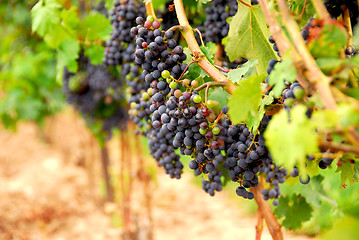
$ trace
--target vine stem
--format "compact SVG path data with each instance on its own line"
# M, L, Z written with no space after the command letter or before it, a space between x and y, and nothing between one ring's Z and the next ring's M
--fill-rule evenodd
M322 147L329 148L344 152L349 153L354 153L359 155L359 148L348 145L341 144L337 144L332 142L324 141L326 142L321 142L319 145Z
M277 0L278 5L285 25L288 32L292 39L296 39L293 43L298 53L301 57L304 65L307 71L307 78L316 88L323 101L323 103L327 109L336 109L337 105L335 100L330 89L330 81L328 77L324 75L309 52L303 39L298 29L299 29L298 25L292 18L288 9L288 6L285 0Z
M211 64L201 50L197 42L193 33L193 30L188 21L183 4L182 0L174 0L175 8L179 24L182 26L182 34L186 41L194 57L198 59L198 65L213 79L218 82L226 83L225 88L227 92L231 93L235 90L236 86L226 77L217 69Z
M345 26L347 29L347 30L349 37L348 42L348 46L349 48L352 44L353 33L352 30L350 16L349 9L347 6L344 11L343 18Z
M261 189L262 189L260 185L256 186L258 187L251 187L250 189L255 195L255 200L258 206L258 211L260 211L268 226L269 231L273 239L274 240L283 240L283 235L281 229L281 227L274 215L268 202L264 200L261 193Z
M152 2L152 0L145 0L144 3L145 3L146 11L146 12L148 16L151 15L153 16L155 20L159 20L158 19L156 16L156 12L155 14L154 8Z
M257 215L257 219L256 232L256 240L261 240L263 229L263 217L262 213L258 207Z
M271 33L278 47L279 51L283 57L285 51L286 53L289 49L292 50L291 55L297 68L301 68L300 57L297 53L292 45L289 40L287 36L276 19L276 17L272 15L267 2L266 0L259 0L261 7L262 11L267 22ZM300 84L305 88L306 88L310 85L308 83L301 74L297 73L297 79Z
M319 18L324 19L330 19L330 16L327 10L323 4L323 1L321 0L311 0L312 3L316 11L319 16Z

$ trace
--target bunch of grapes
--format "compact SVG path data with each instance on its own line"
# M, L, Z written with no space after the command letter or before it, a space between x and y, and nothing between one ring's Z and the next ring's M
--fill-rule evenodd
M260 136L254 136L245 125L232 125L227 115L228 107L224 106L220 112L216 110L214 101L210 100L204 102L200 94L194 89L199 86L197 80L180 79L187 66L183 61L187 58L182 49L173 38L174 32L160 30L161 24L150 16L146 20L140 16L136 20L138 26L131 29L132 34L136 35L136 49L134 62L143 70L143 79L138 89L139 97L131 103L130 115L140 123L140 127L144 127L143 134L148 137L151 154L172 178L180 178L183 166L179 160L180 156L174 152L178 148L181 155L187 155L193 158L189 165L196 175L207 174L208 179L203 181L203 189L212 196L218 191L222 191L222 177L228 174L232 181L241 183L236 193L244 198L253 199L255 195L247 189L258 185L257 173L275 166L272 161L268 152L264 145L264 139ZM282 183L287 172L279 172L274 177L270 178L269 182L276 184L275 177L279 178L278 183ZM136 92L135 86L140 83L136 83L131 89ZM279 191L274 198L279 196Z
M236 0L213 0L210 4L212 6L205 8L206 15L206 19L204 25L205 30L203 36L207 42L221 43L223 38L227 36L229 29L229 25L226 21L228 17L232 17L236 14L238 7Z
M123 0L119 1L114 1L114 7L110 10L110 14L111 22L113 29L111 33L111 39L106 42L105 55L103 63L107 65L122 65L122 75L125 76L129 73L130 67L130 62L133 62L134 58L135 45L134 42L134 36L130 34L130 30L135 24L135 20L137 16L144 16L146 11L144 3L140 1L132 0Z
M112 128L118 128L122 129L126 127L126 123L128 118L124 93L124 81L120 78L118 73L114 70L102 65L92 65L88 58L81 55L78 61L79 70L76 74L69 71L65 67L63 78L63 91L66 96L67 102L72 105L82 114L89 124L96 122L100 122L102 125L102 130L110 136Z

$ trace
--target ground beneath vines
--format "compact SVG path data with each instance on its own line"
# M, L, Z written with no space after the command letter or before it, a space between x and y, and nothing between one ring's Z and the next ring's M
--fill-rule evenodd
M114 227L111 223L111 218L101 199L97 185L97 170L89 171L88 166L97 166L95 161L86 162L93 142L88 145L86 138L88 133L85 128L83 122L70 111L65 111L54 118L50 119L42 130L33 124L20 124L16 133L6 131L0 126L0 240L65 240L69 239L84 240L107 240L120 239L123 231L121 227ZM256 215L250 215L240 207L236 201L224 192L212 198L203 192L200 188L193 183L192 175L188 173L179 181L170 179L158 169L158 176L152 192L152 211L154 239L162 240L203 239L210 240L255 239ZM285 232L285 239L305 240L311 238L304 236ZM271 239L266 228L261 239Z

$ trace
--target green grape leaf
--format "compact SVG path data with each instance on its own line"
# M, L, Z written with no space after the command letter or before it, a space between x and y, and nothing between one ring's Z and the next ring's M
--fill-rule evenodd
M76 39L65 39L62 43L57 51L57 55L58 61L57 66L58 70L62 70L65 66L69 69L70 72L76 73L78 68L78 65L76 59L78 58L79 54L80 47L79 44Z
M335 111L327 109L322 109L324 110L319 110L314 112L311 119L312 119L312 122L316 125L316 129L322 131L326 130L330 128L335 128L337 125L339 121L339 118Z
M341 174L341 185L345 187L348 182L351 186L352 185L359 180L358 179L354 177L355 173L358 169L357 163L350 161L353 160L348 158L348 157L343 157L340 161L340 163L337 168L336 172L340 172Z
M358 102L359 100L359 88L346 88L348 89L344 89L343 91L346 95L356 99Z
M255 68L259 74L266 74L266 70L270 59L276 59L276 55L268 39L270 35L266 22L261 9L253 7L249 7L239 2L238 5L238 10L236 15L231 19L228 36L228 43L225 48L230 60L233 61L242 57L248 59L257 59L258 63ZM244 2L250 4L250 0L244 0Z
M208 74L200 67L196 63L192 63L188 68L188 70L185 76L190 79L203 78L209 77L208 76ZM188 48L184 48L184 52L187 56L187 58L184 62L189 65L192 61L192 53L190 49ZM204 48L202 49L206 51L210 58L209 57L209 61L211 58L210 56L213 56L213 54L211 55L211 53L208 48Z
M294 194L290 198L290 196L281 197L279 200L279 204L274 211L275 215L279 218L284 218L284 219L281 225L288 229L297 229L301 227L303 222L310 220L312 214L313 208L309 205L304 197L300 195Z
M65 31L69 32L72 37L75 37L76 35L76 31L79 27L80 25L80 21L77 14L77 7L72 6L69 10L63 9L60 15L62 22L62 26L67 30Z
M115 5L113 3L115 2L112 0L104 0L106 9L110 9Z
M258 60L253 60L253 59L248 61L240 67L236 69L232 70L228 73L228 78L234 83L236 83L248 73L251 68L258 64Z
M110 38L110 34L112 30L112 27L110 23L110 20L108 19L103 15L99 13L95 13L93 14L88 16L84 21L83 31L84 31L83 35L84 35L86 40L90 41L94 41L99 39L106 40Z
M328 231L323 233L320 237L319 239L322 240L328 240L347 239L358 239L359 233L359 227L358 229L359 224L359 220L357 217L349 216L344 216L344 217L335 222L333 226Z
M337 111L337 113L339 117L339 121L340 125L343 129L348 128L349 128L352 126L358 126L359 124L359 109L357 106L357 105L350 103L344 103L346 102L339 104Z
M256 75L254 75L246 79L240 81L238 86L233 93L228 102L229 112L231 119L234 124L239 124L245 121L249 114L254 113L258 111L258 107L260 103L261 97L261 87L260 85L263 79L263 77Z
M273 86L274 85L273 89L274 95L277 98L281 96L283 90L286 88L285 81L292 82L292 83L296 80L297 76L296 73L296 69L293 64L294 63L290 60L284 60L284 61L277 63L269 76L269 82L268 80L269 85Z
M37 32L40 36L44 36L48 31L56 25L60 23L60 10L61 6L58 2L58 0L41 0L32 8L31 12L32 18L32 30L33 32Z
M219 102L219 109L222 109L223 106L226 105L230 96L227 92L222 89L224 88L218 87L214 88L212 89L214 90L210 90L208 95L208 99L215 100Z
M302 27L307 24L308 19L314 15L316 14L315 8L314 7L311 1L303 0L296 0L288 3L291 10L298 15L301 15L301 17L297 19L301 27Z
M352 43L353 41L353 46L357 48L358 50L359 46L359 25L356 25L353 32L353 38Z
M273 116L264 134L267 146L272 155L274 161L277 165L286 167L288 169L292 169L296 164L302 173L306 172L305 166L306 156L315 153L319 152L316 129L314 124L306 116L307 107L303 105L297 105L291 109L290 116L288 116L287 110L281 110L280 112Z
M90 60L93 65L101 64L104 54L104 47L100 45L92 45L85 49L85 55L89 57Z
M246 121L246 124L250 131L254 133L257 132L258 128L265 113L265 106L271 104L274 100L273 96L273 92L269 92L271 93L269 95L265 95L260 101L259 108L258 112L251 112L248 117Z
M48 46L55 49L58 48L65 39L70 39L71 37L68 31L60 25L56 25L52 27L54 28L49 29L49 30L46 35L45 33L44 40Z

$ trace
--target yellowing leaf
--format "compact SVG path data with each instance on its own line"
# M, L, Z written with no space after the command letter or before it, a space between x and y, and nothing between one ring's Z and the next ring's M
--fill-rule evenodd
M273 160L277 165L284 166L288 169L292 169L296 164L302 172L305 173L305 166L306 156L315 153L319 152L318 146L317 135L314 124L306 117L307 106L302 105L296 105L291 111L289 116L286 110L282 110L272 118L264 134L267 146L272 154Z
M228 102L229 110L229 114L233 123L235 124L239 124L244 122L250 113L254 113L254 114L258 111L258 107L261 99L261 91L260 84L263 78L257 75L253 75L247 79L244 79L240 81L238 86L233 93Z
M32 30L33 32L37 32L40 36L44 36L52 27L58 24L59 24L60 20L60 12L59 10L61 7L57 0L41 0L32 8L31 12L32 18Z

